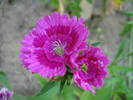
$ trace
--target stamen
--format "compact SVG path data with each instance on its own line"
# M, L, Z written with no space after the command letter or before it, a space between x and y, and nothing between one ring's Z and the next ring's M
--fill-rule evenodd
M63 44L60 40L56 40L58 41L55 41L52 43L53 47L52 53L53 51L58 55L63 55L64 54L64 50L66 46L66 43Z
M56 54L60 55L64 54L64 48L58 47L60 48L57 48L55 52L56 52Z

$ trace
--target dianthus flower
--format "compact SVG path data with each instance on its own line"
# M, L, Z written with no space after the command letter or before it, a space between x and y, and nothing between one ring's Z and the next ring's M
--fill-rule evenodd
M69 15L65 14L61 14L57 12L55 12L50 15L47 15L43 17L38 20L36 26L27 34L22 42L21 54L20 58L21 57L23 63L26 68L32 71L32 73L39 73L41 76L46 77L52 78L56 76L64 76L66 69L67 62L69 57L73 55L73 53L78 51L82 49L86 46L86 42L88 33L88 31L84 24L83 23L83 19L81 18L77 19L76 16L70 18Z
M83 52L78 53L80 54L76 57L74 65L75 67L74 76L74 80L76 84L86 90L88 90L94 93L95 93L95 90L92 88L94 87L98 88L102 86L103 86L104 80L105 76L106 78L107 72L107 65L109 64L109 60L108 59L105 55L103 51L104 50L100 50L102 49L95 47L91 46L89 47L88 48L88 49L81 51Z
M8 90L9 89L3 88L0 90L0 100L12 100L13 92Z

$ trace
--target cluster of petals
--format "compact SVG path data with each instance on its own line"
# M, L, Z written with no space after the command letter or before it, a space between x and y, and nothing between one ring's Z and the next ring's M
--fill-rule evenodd
M75 17L74 15L71 19L68 14L61 14L57 12L51 13L53 14L43 16L42 18L38 19L35 27L29 31L29 33L25 35L25 38L21 41L21 45L22 44L20 57L25 67L33 73L37 73L41 75L43 77L53 78L57 76L63 76L65 75L67 70L66 66L68 66L71 70L74 76L75 83L79 86L94 93L92 86L97 87L99 87L103 85L103 80L106 76L107 72L106 66L108 65L108 60L101 49L94 47L88 47L87 42L89 34L87 27L83 24L84 20L81 18L77 19L76 15ZM81 67L86 67L86 71ZM82 50L83 54L79 54Z
M66 72L66 68L67 62L69 58L73 53L78 51L82 49L86 44L87 37L88 33L88 31L84 24L83 23L83 19L81 18L79 19L75 16L71 18L70 18L68 14L61 14L57 12L55 12L50 15L46 15L41 18L38 20L37 21L36 25L25 37L23 41L22 39L22 45L20 58L21 58L23 63L26 68L32 71L32 73L38 73L42 76L45 77L52 78L56 76L64 76Z
M81 86L83 89L91 91L94 93L95 93L95 90L92 88L94 87L98 88L102 86L103 86L104 80L104 79L107 75L107 65L109 64L109 60L108 59L103 52L104 51L97 47L91 46L89 47L85 50L84 50L76 56L75 63L73 67L75 67L74 75L74 79L78 86Z
M0 91L0 100L12 100L13 92L8 90L7 88L2 88Z

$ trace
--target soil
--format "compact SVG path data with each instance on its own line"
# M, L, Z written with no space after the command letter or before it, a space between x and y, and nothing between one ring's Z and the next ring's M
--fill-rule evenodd
M45 14L51 12L50 8L46 8L43 3L38 0L14 0L11 4L6 0L0 0L1 4L0 9L0 71L4 71L8 76L11 86L15 92L16 92L22 95L31 95L33 94L40 89L40 87L37 81L33 76L30 71L28 71L23 67L19 58L20 41L22 40L24 36L30 28L32 28L35 24L36 19ZM99 23L100 32L103 34L97 35L97 33L93 31L91 35L92 41L101 41L103 42L102 46L112 59L118 46L119 39L119 35L118 34L122 27L122 23L126 20L122 16L116 13L112 13L108 15ZM96 7L96 10L100 9Z

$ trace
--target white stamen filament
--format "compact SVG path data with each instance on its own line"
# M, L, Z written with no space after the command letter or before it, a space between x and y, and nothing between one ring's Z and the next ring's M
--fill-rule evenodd
M64 54L64 50L66 46L66 43L62 43L60 40L56 40L58 41L55 41L52 43L53 47L52 53L53 51L57 54L60 55Z

